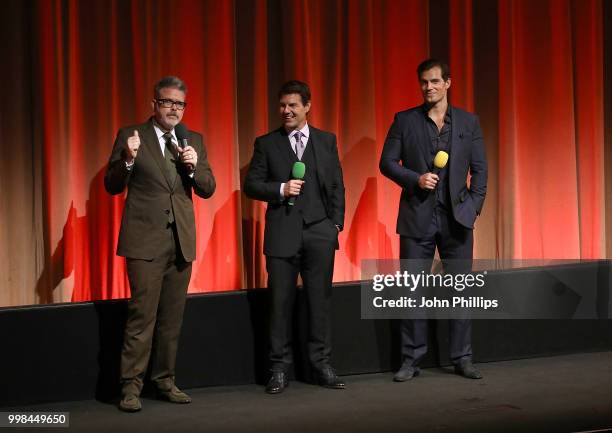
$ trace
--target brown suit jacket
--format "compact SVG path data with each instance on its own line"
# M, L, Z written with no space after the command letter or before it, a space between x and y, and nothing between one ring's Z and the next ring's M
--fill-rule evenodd
M167 239L168 214L173 210L181 250L185 260L189 262L195 260L195 219L192 200L192 191L202 198L209 198L213 193L216 186L214 177L208 161L202 135L194 132L189 132L189 145L193 147L198 155L198 162L193 178L189 176L185 166L181 164L177 164L178 172L175 182L171 184L166 167L166 162L162 153L151 119L147 123L121 128L117 135L104 179L105 188L111 194L119 194L128 189L120 230L117 252L119 256L138 259L152 259L159 253L160 247ZM133 135L134 130L138 131L141 143L134 165L131 170L127 169L124 160L124 146L129 136Z

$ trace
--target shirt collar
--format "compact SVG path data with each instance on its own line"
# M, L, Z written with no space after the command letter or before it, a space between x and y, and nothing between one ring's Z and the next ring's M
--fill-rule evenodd
M451 106L452 105L448 104L444 119L445 123L450 123L451 115ZM421 105L422 113L426 116L428 116L429 108L426 103Z
M307 122L302 129L298 130L301 132L302 136L306 138L307 140L309 137L309 127ZM297 132L297 130L293 130L289 135L289 137L294 137L294 136Z
M155 120L153 120L153 124L158 140L163 140L163 138L162 137L167 133L161 129ZM178 143L178 138L177 140L175 132L174 127L170 133L172 136L172 141Z

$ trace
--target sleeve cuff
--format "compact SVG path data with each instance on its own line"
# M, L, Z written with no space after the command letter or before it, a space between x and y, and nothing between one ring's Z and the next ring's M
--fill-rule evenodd
M279 193L280 194L279 199L281 202L285 199L283 191L284 191L284 189L285 183L281 183Z

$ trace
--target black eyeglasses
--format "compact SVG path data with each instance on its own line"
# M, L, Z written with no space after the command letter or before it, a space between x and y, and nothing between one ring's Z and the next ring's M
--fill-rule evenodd
M157 99L156 101L158 105L164 108L171 108L175 105L177 110L184 110L187 104L186 102L173 100L171 99Z

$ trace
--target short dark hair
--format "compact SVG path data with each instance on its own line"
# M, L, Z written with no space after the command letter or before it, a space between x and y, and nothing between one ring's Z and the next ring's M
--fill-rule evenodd
M283 84L280 89L278 93L278 98L281 99L283 95L294 94L299 94L301 98L303 106L309 103L311 98L311 92L309 86L305 83L301 81L295 80L290 80Z
M158 81L155 85L154 90L154 97L155 99L159 98L160 94L160 90L163 88L174 88L179 90L187 94L187 89L186 85L183 80L178 77L174 76L165 76Z
M439 67L441 70L441 75L444 81L447 81L450 77L450 70L448 64L443 61L439 59L433 58L429 58L420 63L417 68L417 76L420 80L422 73L435 67Z

